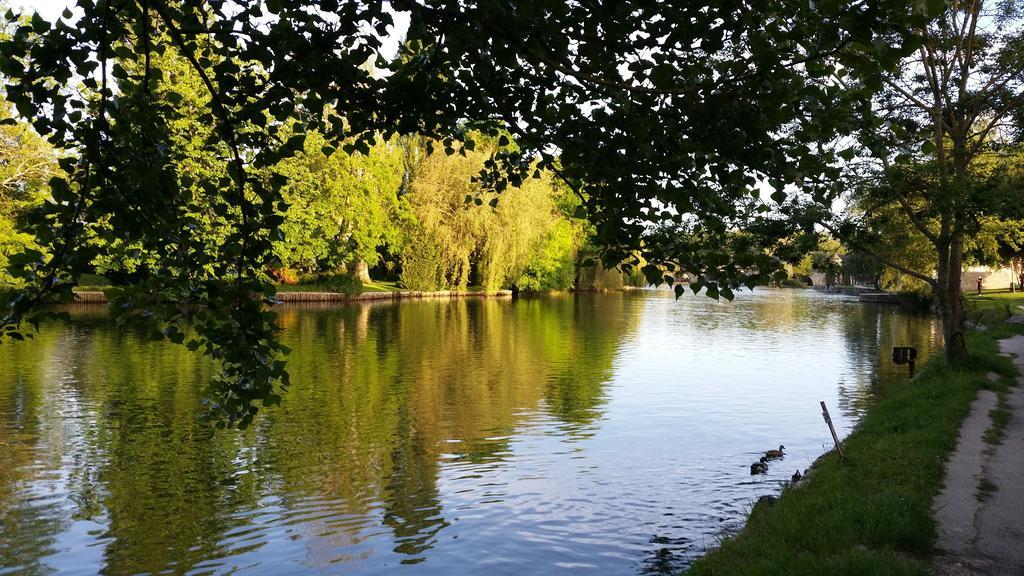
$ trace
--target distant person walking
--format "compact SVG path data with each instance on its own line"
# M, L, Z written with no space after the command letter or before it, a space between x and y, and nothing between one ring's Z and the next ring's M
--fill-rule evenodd
M980 295L982 291L983 283L983 279L979 276L977 280L977 293Z

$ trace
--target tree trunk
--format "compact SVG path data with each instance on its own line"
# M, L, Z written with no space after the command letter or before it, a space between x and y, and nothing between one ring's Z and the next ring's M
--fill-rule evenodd
M368 265L364 260L357 260L352 267L352 275L356 278L363 284L367 284L371 282Z
M934 287L943 328L945 351L947 358L951 364L961 363L967 356L965 337L965 321L963 307L961 286L962 266L962 238L954 236L946 246L940 246L938 250L938 259L937 282Z

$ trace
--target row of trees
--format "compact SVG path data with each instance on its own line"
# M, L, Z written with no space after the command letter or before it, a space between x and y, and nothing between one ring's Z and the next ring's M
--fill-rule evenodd
M512 287L525 291L563 290L574 286L591 230L586 221L572 216L580 204L572 192L546 174L530 180L488 205L477 199L481 188L473 180L498 146L496 139L479 143L477 150L451 156L428 150L434 143L420 136L397 137L377 143L364 152L335 149L319 132L302 133L302 151L277 163L266 175L280 174L288 178L281 195L286 205L278 239L272 244L279 265L273 271L280 281L292 282L301 275L324 277L339 274L365 275L370 268L414 290L465 289L471 284L490 290ZM35 245L32 236L16 230L16 223L49 197L48 180L57 172L57 152L25 122L0 126L0 268L5 268L9 257ZM216 177L223 167L214 151L203 148L206 128L196 120L195 110L206 104L198 79L181 58L165 53L165 79L157 89L173 86L183 117L171 125L170 145L181 150L179 171L196 183ZM146 253L143 246L97 235L91 241L102 248L91 270L121 283L142 280L157 266L158 255ZM196 200L190 233L212 243L229 234L212 201ZM0 275L0 286L14 286L14 278Z
M853 206L850 212L861 220L861 234L856 240L845 244L827 235L821 239L816 248L797 263L787 267L790 276L796 279L805 279L815 272L825 274L829 281L873 285L878 288L898 292L919 292L930 295L931 286L917 275L906 273L904 269L934 275L937 265L937 256L925 237L910 223L898 204L881 202L869 207ZM1004 219L997 216L986 216L979 222L977 234L964 239L964 261L967 265L1012 269L1017 286L1024 285L1024 219Z
M282 196L288 205L281 228L283 239L275 243L276 253L284 269L310 274L328 274L344 271L369 281L368 272L398 279L402 285L412 290L466 289L470 284L490 290L512 287L525 291L565 290L576 285L577 273L592 230L586 222L573 216L580 203L569 189L544 172L505 193L499 201L483 202L479 182L473 181L499 147L497 140L478 137L476 149L451 156L431 149L438 143L414 134L375 143L366 153L335 150L321 134L313 131L305 135L303 150L274 167L289 179Z

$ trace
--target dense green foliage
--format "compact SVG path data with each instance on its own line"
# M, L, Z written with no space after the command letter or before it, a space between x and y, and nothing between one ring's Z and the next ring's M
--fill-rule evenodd
M372 147L367 154L356 152L349 154L333 148L321 134L313 132L305 135L303 152L276 165L275 171L289 178L282 192L283 199L288 205L281 228L283 239L275 244L275 253L283 266L309 272L336 270L343 266L353 266L360 261L372 266L378 263L380 248L401 246L403 230L408 221L408 208L399 194L404 174L402 150L397 141L382 142Z
M0 125L0 293L7 287L14 286L17 281L6 272L8 257L28 249L37 248L32 236L17 229L17 220L24 217L28 210L42 201L46 193L46 183L56 170L56 155L52 147L43 139L37 135L26 122L17 121L12 124ZM10 111L6 102L0 102L0 118L11 119Z
M585 239L586 225L571 216L577 205L564 187L556 187L548 175L529 179L486 205L479 197L479 187L470 180L483 169L487 158L494 153L493 146L478 144L476 150L460 155L430 154L421 149L412 153L420 158L413 167L408 198L414 220L402 256L402 282L413 290L464 289L471 283L490 290L511 286L525 290L567 289L573 285L576 257Z
M695 563L689 575L766 575L818 576L879 574L924 576L931 573L928 562L935 542L935 524L931 512L932 503L942 484L945 457L955 448L960 425L980 387L1006 387L1017 374L1009 360L998 355L997 339L1017 329L1006 325L970 335L974 356L961 367L951 367L944 357L933 358L911 382L891 386L843 444L847 460L840 462L833 451L816 462L813 473L796 489L786 489L774 507L753 510L744 531ZM1004 377L994 384L985 377L991 371Z

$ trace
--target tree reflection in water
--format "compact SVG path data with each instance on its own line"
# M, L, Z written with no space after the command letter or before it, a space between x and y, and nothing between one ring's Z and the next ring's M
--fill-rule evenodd
M728 304L690 297L675 303L670 294L565 295L519 300L463 300L331 306L291 306L280 310L293 384L279 408L265 410L248 431L215 433L198 418L210 366L184 350L111 325L101 309L73 307L71 323L46 325L34 341L0 348L0 572L222 573L245 567L261 572L319 572L334 566L351 573L386 574L414 562L417 574L577 571L675 573L714 535L742 523L742 502L772 486L749 483L747 451L784 442L813 455L821 445L796 403L821 397L842 402L847 424L891 375L884 366L887 346L908 341L925 349L935 341L932 322L797 293L770 292ZM793 359L816 355L828 363L803 366Z

